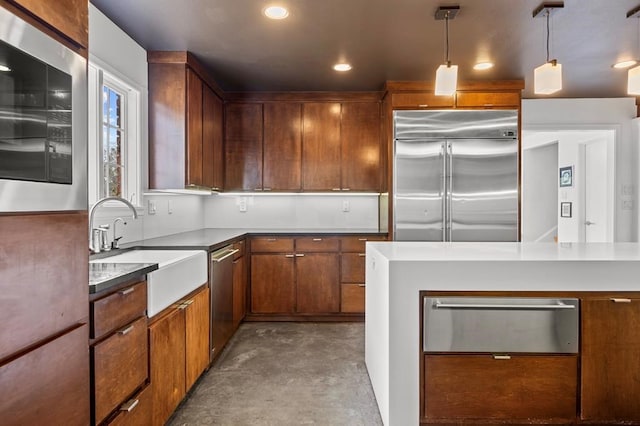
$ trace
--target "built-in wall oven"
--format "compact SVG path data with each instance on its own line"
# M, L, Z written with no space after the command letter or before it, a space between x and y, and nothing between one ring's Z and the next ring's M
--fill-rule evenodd
M0 7L0 212L76 210L86 210L87 204L87 70L85 58L4 9Z

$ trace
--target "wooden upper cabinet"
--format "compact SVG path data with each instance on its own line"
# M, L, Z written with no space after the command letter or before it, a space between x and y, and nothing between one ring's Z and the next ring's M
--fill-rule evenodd
M299 191L301 187L302 143L302 103L264 103L264 138L263 142L264 156L263 185L265 190Z
M617 421L621 422L626 421L640 422L640 332L640 298L621 295L619 299L613 298L581 300L582 333L581 388L581 419L592 422L598 421L604 423Z
M342 149L342 189L356 191L379 191L381 178L380 143L380 104L376 102L342 103L341 133Z
M434 108L452 108L454 105L454 96L436 96L432 91L431 93L425 92L412 92L404 93L400 92L391 94L391 101L393 109L411 109Z
M53 1L33 0L9 0L24 9L34 16L54 29L79 46L86 48L88 47L88 0L57 0Z
M223 120L223 102L208 85L203 85L203 128L202 132L203 144L203 185L211 188L216 191L222 190L224 181L224 161Z
M341 189L341 128L341 103L305 103L303 107L303 148L302 155L303 189L307 191L329 191Z
M262 145L263 131L263 123L262 104L252 103L230 103L225 105L225 190L262 190L262 175L263 153Z
M459 108L464 108L468 107L475 108L520 108L520 93L515 91L511 92L491 92L487 91L483 92L464 92L462 91L457 93L456 100L456 106Z
M203 86L202 82L192 69L187 68L186 72L187 88L186 99L187 97L187 109L186 113L187 125L187 148L188 152L186 158L186 182L187 186L204 186L203 183Z

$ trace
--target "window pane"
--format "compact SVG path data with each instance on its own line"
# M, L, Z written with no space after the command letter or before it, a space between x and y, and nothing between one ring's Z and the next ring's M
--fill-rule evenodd
M121 127L121 96L117 93L111 90L110 89L109 100L109 125L117 127Z
M108 103L109 95L109 89L105 86L103 86L102 95L102 121L103 123L107 123L108 118L108 114L109 102Z

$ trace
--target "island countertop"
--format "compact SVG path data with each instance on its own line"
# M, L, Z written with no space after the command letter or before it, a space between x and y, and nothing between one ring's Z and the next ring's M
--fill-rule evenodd
M608 294L640 293L640 243L578 243L566 244L544 243L454 243L404 242L368 242L366 249L365 359L384 425L418 425L420 412L419 365L420 342L421 292L466 294L464 293L500 292L504 295L517 297L523 293Z

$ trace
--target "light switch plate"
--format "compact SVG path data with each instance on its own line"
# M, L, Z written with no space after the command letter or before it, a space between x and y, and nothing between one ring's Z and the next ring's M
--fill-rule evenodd
M148 203L148 213L149 215L153 215L156 214L156 205L155 201L149 200Z
M238 207L240 212L246 212L247 210L247 198L245 197L240 197L238 201Z
M348 200L344 200L342 203L342 211L345 212L349 212L350 210L350 202Z

